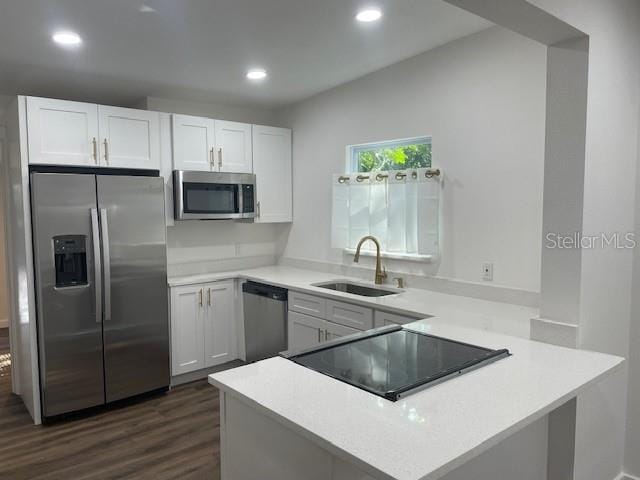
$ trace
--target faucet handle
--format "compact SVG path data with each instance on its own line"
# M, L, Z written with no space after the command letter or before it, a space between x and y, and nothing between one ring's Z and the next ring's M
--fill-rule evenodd
M403 289L405 286L404 278L400 277L394 277L393 280L396 284L397 288Z

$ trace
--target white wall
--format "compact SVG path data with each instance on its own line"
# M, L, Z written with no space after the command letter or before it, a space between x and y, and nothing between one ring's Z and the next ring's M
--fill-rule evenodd
M635 475L640 476L640 295L636 292L640 292L640 249L636 249L634 253L634 265L632 291L632 302L630 336L629 369L629 385L627 415L626 450L625 463L626 471ZM640 206L636 200L636 232L640 223ZM638 122L638 162L640 165L640 116ZM640 169L637 169L637 192L640 191Z
M445 181L443 193L442 260L440 266L386 261L387 266L396 271L426 274L480 283L482 261L494 262L494 284L539 292L544 144L546 47L496 27L427 52L311 98L280 112L281 120L294 131L294 220L284 257L335 263L352 261L330 245L331 174L345 171L345 145L432 134L434 165L443 168Z
M640 184L637 180L638 116L640 89L638 46L640 42L640 4L635 0L530 0L536 5L583 31L589 35L589 56L583 223L583 234L626 232L637 230L634 217ZM618 475L624 461L629 473L639 476L637 458L640 451L638 424L627 419L638 416L638 403L630 403L627 411L627 375L623 372L580 397L578 407L578 433L580 442L576 454L576 478L594 480L611 479ZM611 248L582 250L579 315L579 347L628 356L631 318L636 322L631 310L632 298L638 295L632 289L633 252ZM631 369L632 373L637 367L637 355L633 355ZM631 390L636 392L637 372L631 382ZM626 462L624 458L625 430L628 441ZM638 398L631 393L632 401Z
M4 195L0 187L0 282L0 328L8 326L8 300L7 295L8 285L5 243L5 232L4 199ZM6 125L5 112L13 97L5 95L0 95L0 172L4 172L2 162L6 162L5 141L5 135L4 126Z
M8 326L9 311L8 306L8 276L6 258L5 223L5 205L4 182L0 181L0 328L4 328ZM5 175L8 170L4 166L7 161L5 149L6 147L6 133L5 128L0 122L0 174Z

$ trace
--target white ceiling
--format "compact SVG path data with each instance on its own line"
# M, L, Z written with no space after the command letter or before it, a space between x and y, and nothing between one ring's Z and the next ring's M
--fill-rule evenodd
M156 8L156 13L140 13L141 0L0 0L0 93L38 95L119 104L132 103L147 95L217 102L260 105L272 107L294 102L453 40L487 28L491 23L438 0L327 0L146 0L146 4ZM57 28L77 31L84 39L83 47L74 51L61 49L51 42L50 36ZM384 19L374 24L358 24L353 18L357 10L372 3L384 10ZM270 71L268 80L258 85L243 78L247 69L257 65Z

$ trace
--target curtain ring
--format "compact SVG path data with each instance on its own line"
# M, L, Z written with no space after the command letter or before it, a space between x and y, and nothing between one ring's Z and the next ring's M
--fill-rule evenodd
M415 171L413 171L411 175L414 180L418 178L418 173Z
M378 181L382 181L387 178L388 178L388 174L386 174L378 173L376 176L376 180Z
M338 183L342 184L347 182L351 179L347 176L340 176L338 179Z
M431 178L435 176L440 176L440 169L436 169L427 169L425 172L425 177L427 178Z
M397 180L401 180L406 178L406 173L403 173L399 172L395 174L395 179Z
M370 178L368 175L358 175L356 178L357 182L361 182Z

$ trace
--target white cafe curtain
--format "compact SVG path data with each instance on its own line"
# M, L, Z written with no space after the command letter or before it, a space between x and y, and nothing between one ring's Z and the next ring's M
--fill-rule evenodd
M441 182L441 176L431 176L431 169L416 169L416 170L357 173L349 175L333 175L332 213L332 247L337 248L355 248L359 240L366 235L373 235L381 241L383 251L390 253L421 255L437 255L439 251L439 214Z

